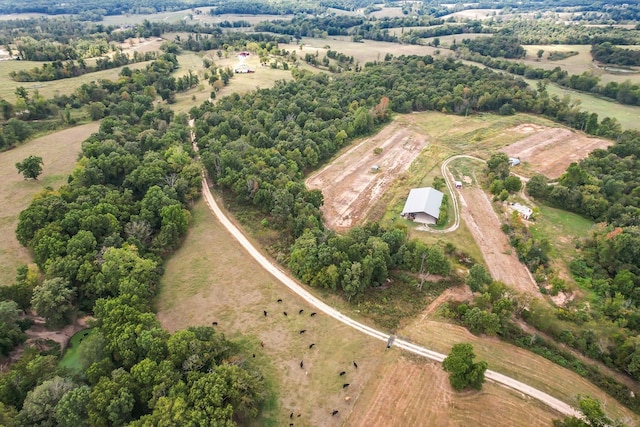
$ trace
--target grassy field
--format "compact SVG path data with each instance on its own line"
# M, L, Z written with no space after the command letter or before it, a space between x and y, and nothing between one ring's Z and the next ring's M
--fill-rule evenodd
M352 425L352 420L359 420L357 425L377 425L362 411L375 410L375 402L370 400L391 368L400 375L408 373L405 359L398 361L399 351L386 352L384 344L369 338L321 314L309 318L312 308L285 289L255 263L212 217L204 203L199 200L193 211L193 223L182 246L168 261L156 305L158 316L164 327L172 331L192 325L209 325L214 321L218 322L217 328L229 337L243 336L242 344L248 353L253 353L267 374L267 381L272 389L267 407L255 425L285 426L290 413L295 413L295 425L321 425L325 426ZM423 409L437 417L435 425L445 425L450 418L447 408L459 419L467 419L488 405L501 406L507 419L521 420L521 412L508 409L529 407L525 413L534 413L546 420L558 416L551 411L501 387L490 385L480 394L455 394L449 389L446 377L438 365L421 360L415 360L410 362L424 373L407 388L386 389L385 393L395 404L388 410L409 416L421 417ZM437 395L446 397L448 405L443 407L440 399L428 399L415 406L415 395L409 391L417 388L432 391ZM355 309L329 295L325 300L344 311ZM339 417L330 417L330 411L339 409ZM350 363L355 360L359 364L357 371ZM348 372L344 378L337 375L342 370ZM350 383L349 389L342 389L342 383ZM299 361L304 361L304 370L299 367ZM307 347L310 343L316 344L312 350ZM284 299L280 305L275 301L279 298ZM300 329L306 329L304 336L299 333Z
M439 364L418 359L401 353L396 349L386 352L379 373L370 383L359 398L345 425L360 427L398 427L423 425L436 426L495 426L510 427L519 425L538 426L550 426L553 420L561 417L542 404L507 388L491 383L485 383L481 391L454 392L450 387L447 373L442 370Z
M263 415L259 425L283 426L292 411L301 415L296 425L338 425L338 417L333 421L329 414L334 408L348 414L351 403L344 401L340 371L348 371L350 386L349 395L356 396L376 369L378 357L384 353L385 345L361 334L321 314L311 317L312 308L278 283L251 259L211 215L203 201L198 201L193 210L193 223L181 248L168 260L156 304L158 316L164 327L171 331L193 325L210 325L214 321L218 322L217 328L229 337L244 336L246 348L264 364L270 384L278 395ZM356 370L350 365L353 360L358 360L360 369ZM300 361L304 361L304 370L299 367ZM281 304L276 303L277 298L284 299ZM312 343L316 344L312 350L307 347ZM298 332L307 329L303 336ZM269 314L264 317L263 310Z
M66 368L73 371L78 372L81 367L79 363L79 349L82 344L82 340L91 334L92 329L87 330L83 330L78 332L70 339L67 347L64 353L62 358L59 363L59 366Z
M621 104L601 98L585 93L563 88L553 84L548 84L547 91L552 95L556 95L561 98L565 97L569 97L580 105L581 109L598 114L599 121L606 117L611 117L616 118L621 125L623 129L631 129L640 130L640 107ZM537 81L533 80L525 79L535 89Z
M43 64L39 62L23 61L2 61L0 64L0 98L4 99L12 103L16 101L15 92L16 87L24 87L30 93L36 90L46 98L52 98L55 94L65 95L69 95L75 91L75 89L83 84L104 79L109 79L113 80L117 79L119 74L123 67L90 73L77 77L46 82L17 82L11 79L9 75L11 71L23 69L30 69ZM137 69L144 68L149 62L142 62L128 65L129 69Z
M187 52L183 53L178 56L180 67L173 75L179 77L186 74L190 71L199 76L201 82L198 86L187 91L176 94L176 102L170 106L176 112L187 112L194 106L199 105L210 98L212 87L203 78L205 70L202 60L206 57L213 61L218 68L234 67L238 62L237 57L233 54L226 58L219 59L213 50L199 53ZM235 74L227 86L221 88L217 95L217 99L234 93L243 94L257 89L270 87L275 81L292 79L291 72L287 70L262 67L257 56L252 54L244 63L254 69L256 73L244 74Z
M30 141L8 151L0 153L0 180L3 184L0 188L0 235L5 236L0 242L0 285L11 285L15 277L16 268L20 265L31 262L31 257L28 251L19 244L15 236L19 213L28 206L33 196L47 187L56 188L65 183L68 176L73 170L82 142L98 129L100 123L94 122L47 135ZM43 158L43 172L37 181L25 181L15 168L15 163L19 162L30 155L36 155Z
M535 68L552 69L559 66L571 75L575 74L578 75L584 72L590 72L601 78L601 84L605 84L613 81L620 83L628 80L634 83L640 83L640 71L633 73L612 72L605 70L603 66L599 66L594 62L590 53L591 45L528 45L523 47L525 47L527 54L524 60L515 60L518 62L523 62ZM548 54L555 51L560 52L574 51L579 52L579 54L560 60L553 61L548 59ZM541 48L545 52L539 62L537 59L537 53ZM631 49L640 48L637 46L624 46Z
M494 370L524 382L556 397L575 405L577 401L576 396L580 394L592 396L601 400L610 416L622 419L628 425L638 425L640 418L582 377L543 358L527 351L503 342L496 338L475 336L463 327L428 319L418 319L411 325L402 330L399 334L429 348L447 354L455 343L467 342L472 344L478 359L487 361L490 369Z
M280 44L281 48L289 50L296 50L298 56L303 58L305 53L314 53L318 52L321 58L326 54L327 46L332 50L340 52L348 56L353 56L355 60L363 64L370 61L383 60L386 54L390 53L396 56L405 55L422 55L433 54L435 49L427 46L413 45L401 45L396 43L367 40L361 43L351 41L350 37L342 36L337 36L324 39L310 38L303 38L299 44ZM300 43L304 45L302 51L299 50Z

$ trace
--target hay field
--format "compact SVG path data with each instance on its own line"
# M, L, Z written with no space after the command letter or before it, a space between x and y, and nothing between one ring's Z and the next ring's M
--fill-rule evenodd
M19 244L15 235L19 213L28 206L33 196L47 187L57 188L66 182L75 165L83 141L99 128L99 122L94 122L56 132L27 142L11 150L0 153L0 180L3 184L0 188L0 235L4 236L0 241L0 285L10 285L14 281L17 267L22 264L31 263L31 257L27 249ZM19 162L30 155L35 155L43 158L43 174L36 180L25 181L15 168L15 163Z

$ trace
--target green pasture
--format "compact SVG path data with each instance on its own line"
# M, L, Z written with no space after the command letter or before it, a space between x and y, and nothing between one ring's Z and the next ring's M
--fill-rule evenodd
M86 329L78 332L71 338L61 360L60 359L59 366L63 367L75 372L79 372L82 368L79 358L79 349L82 345L82 341L93 333L93 329Z

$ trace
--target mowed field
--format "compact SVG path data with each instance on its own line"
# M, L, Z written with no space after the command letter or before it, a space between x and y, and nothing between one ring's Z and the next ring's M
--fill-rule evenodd
M577 374L525 350L491 337L473 335L466 328L443 322L435 316L417 316L413 322L397 333L402 337L436 351L447 354L454 344L463 342L472 343L477 359L487 361L490 369L512 377L571 404L577 405L577 394L588 395L594 397L602 401L609 416L621 419L627 425L639 425L640 417L633 413L597 387ZM516 422L511 425L529 425Z
M418 359L401 353L396 349L384 354L383 363L360 397L345 425L357 427L454 426L500 426L509 427L521 425L536 426L550 426L553 420L561 417L537 401L506 388L492 383L486 383L481 391L454 392L449 384L448 375L437 363Z
M571 75L579 75L585 72L590 72L594 75L599 77L602 84L614 81L620 83L628 80L634 83L640 83L640 68L633 72L612 71L594 61L590 53L591 45L527 45L523 46L527 52L525 59L514 60L518 62L523 62L535 68L552 69L559 67L566 71ZM574 51L579 54L560 60L549 60L548 56L552 52L567 52ZM544 49L544 54L540 60L537 59L537 52ZM639 46L623 46L624 48L633 49L637 49Z
M0 206L0 233L3 237L0 241L0 285L11 285L15 279L16 269L19 265L31 262L31 257L27 250L19 244L15 235L19 213L28 206L34 195L41 191L46 187L56 188L65 183L75 164L81 148L81 143L100 127L98 121L56 132L27 142L11 150L0 153ZM15 163L19 162L30 155L42 156L43 162L43 173L38 179L25 181L17 171Z

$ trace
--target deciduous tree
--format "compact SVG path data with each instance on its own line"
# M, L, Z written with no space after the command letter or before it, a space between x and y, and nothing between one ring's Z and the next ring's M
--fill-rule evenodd
M37 180L37 178L42 172L43 160L40 156L31 155L20 162L16 163L16 167L19 173L21 173L25 179L32 179Z
M486 362L482 361L474 363L473 360L475 356L472 345L467 343L461 343L453 346L449 355L443 362L443 367L445 371L449 372L449 378L451 385L454 389L459 391L468 388L480 389L485 380L484 374L488 366Z

